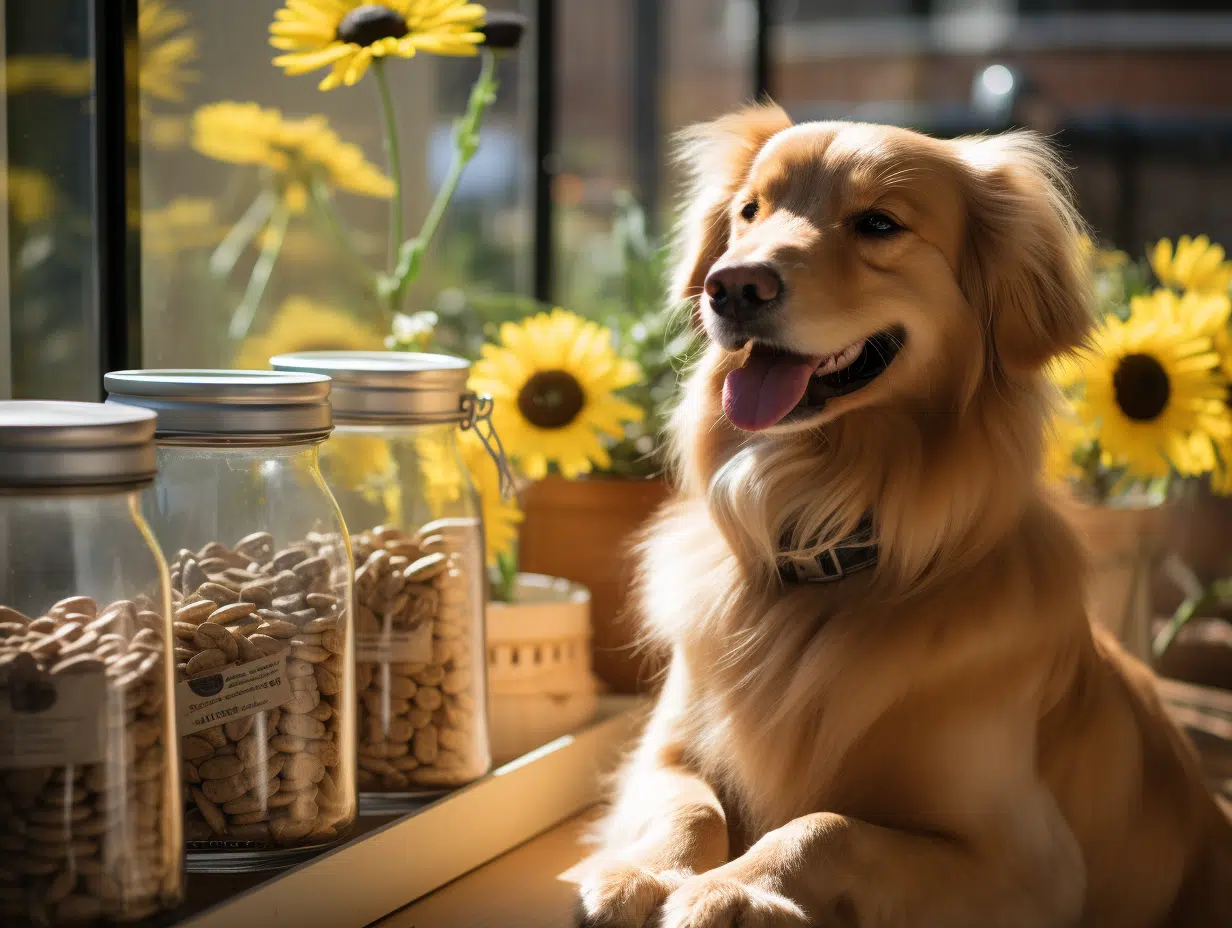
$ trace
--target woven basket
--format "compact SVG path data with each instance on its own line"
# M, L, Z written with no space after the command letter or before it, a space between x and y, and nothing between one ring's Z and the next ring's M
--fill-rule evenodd
M494 762L500 765L587 723L595 714L598 683L591 670L590 594L585 587L569 581L536 574L519 574L512 603L489 602L486 615L492 750Z

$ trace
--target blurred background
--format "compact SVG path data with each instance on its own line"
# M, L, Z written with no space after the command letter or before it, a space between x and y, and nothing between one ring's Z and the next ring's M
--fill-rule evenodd
M500 94L484 123L481 145L407 303L446 314L482 300L504 301L516 315L519 294L599 317L605 305L627 298L620 238L612 232L628 195L641 204L651 236L669 228L673 200L672 133L768 93L798 119L871 119L948 135L1026 126L1054 135L1072 166L1081 206L1102 242L1136 255L1159 237L1201 233L1232 243L1232 4L1215 0L559 0L493 0L491 10L518 10L529 18L526 40L499 64ZM290 78L273 64L268 31L278 0L9 0L2 2L4 91L0 96L0 147L7 208L0 235L7 261L0 296L0 396L94 399L105 367L259 364L263 353L304 347L380 347L388 333L355 266L384 260L388 202L338 188L329 217L310 207L290 211L279 253L249 324L238 333L232 311L253 283L270 230L259 204L268 169L208 154L194 133L194 114L219 102L256 103L289 119L318 116L377 171L387 170L373 82L321 93L318 74ZM390 66L397 102L408 222L413 229L445 175L452 151L451 124L465 105L478 62L422 55Z

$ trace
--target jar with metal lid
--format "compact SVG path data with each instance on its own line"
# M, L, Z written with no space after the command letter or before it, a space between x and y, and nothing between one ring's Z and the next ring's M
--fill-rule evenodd
M501 458L485 415L488 403L467 390L469 363L442 355L386 352L306 352L270 359L276 369L326 374L334 380L331 401L337 429L323 448L323 470L338 499L350 530L355 561L359 785L364 809L393 809L411 799L470 782L490 768L485 675L484 607L487 590L481 510L459 450L459 430L472 429L501 465Z
M141 511L140 494L155 475L154 414L90 403L0 401L0 813L5 821L0 847L0 923L48 925L143 918L177 906L183 895L182 814L173 712L170 607L167 566Z
M285 865L346 836L356 815L354 669L350 612L352 570L346 533L340 511L319 470L318 449L331 430L328 377L265 371L149 370L106 374L108 403L134 405L157 411L158 480L143 502L170 564L177 707L184 782L188 870L246 870Z

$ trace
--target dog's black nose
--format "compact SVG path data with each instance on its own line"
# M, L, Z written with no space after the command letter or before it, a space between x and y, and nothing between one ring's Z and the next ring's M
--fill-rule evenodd
M782 288L782 280L776 271L767 264L756 263L721 266L711 270L706 279L704 287L712 309L719 316L744 320L749 319L780 296Z

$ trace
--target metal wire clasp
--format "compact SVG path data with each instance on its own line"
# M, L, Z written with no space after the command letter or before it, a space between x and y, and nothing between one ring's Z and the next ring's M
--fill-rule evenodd
M467 392L462 397L461 404L462 418L460 422L460 429L473 429L475 433L495 463L498 471L499 487L503 499L507 501L514 497L516 490L515 481L501 441L491 421L493 402L492 396Z

